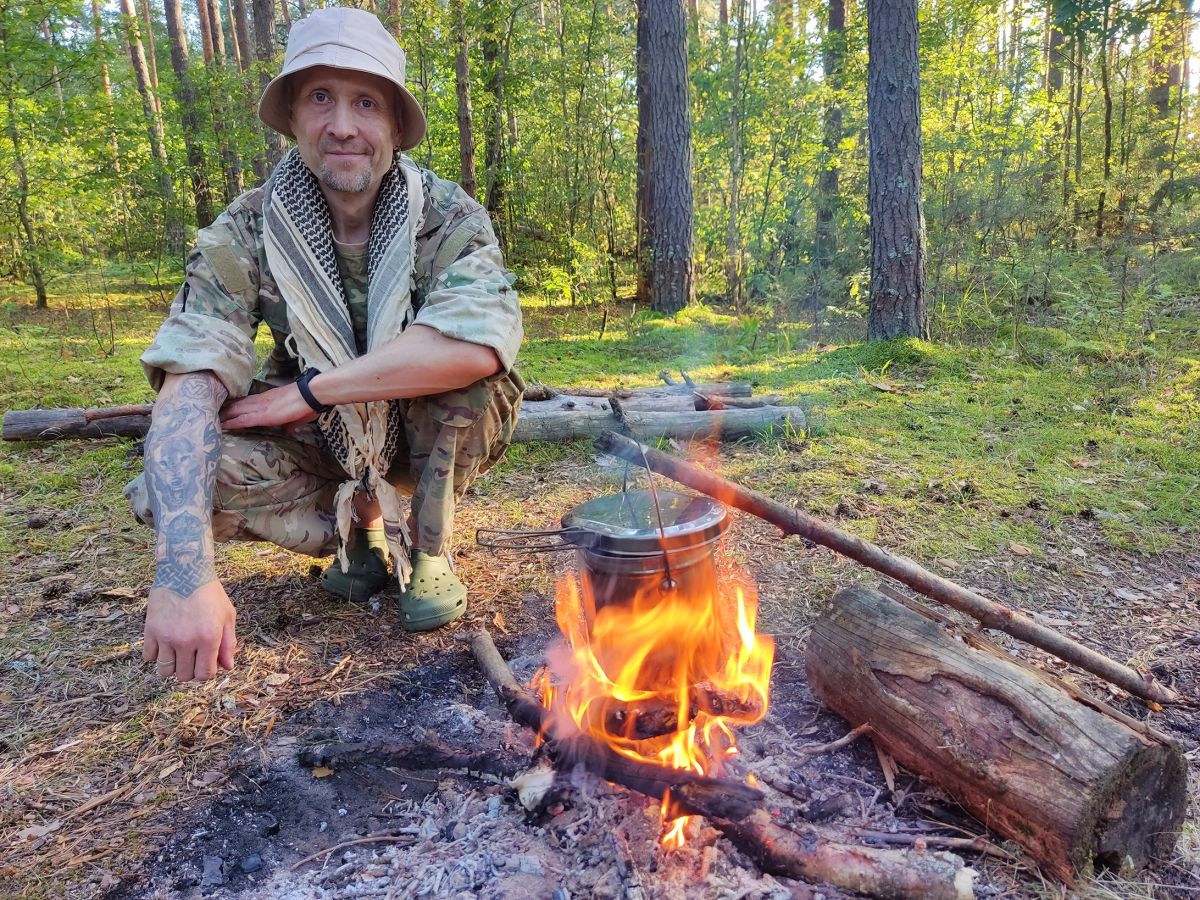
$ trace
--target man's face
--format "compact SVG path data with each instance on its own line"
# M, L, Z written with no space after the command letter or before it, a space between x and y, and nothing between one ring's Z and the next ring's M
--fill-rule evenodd
M370 74L322 66L305 70L293 76L291 122L301 157L318 178L326 191L360 193L377 190L384 175L392 165L394 149L399 138L395 109L397 96L390 82Z

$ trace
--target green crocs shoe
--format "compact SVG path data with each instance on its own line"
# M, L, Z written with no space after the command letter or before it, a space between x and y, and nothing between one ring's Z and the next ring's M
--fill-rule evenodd
M409 631L426 631L438 628L459 618L465 613L467 605L467 589L454 573L446 556L434 556L418 550L412 554L412 571L407 588L400 594L399 605L402 626Z
M329 592L347 600L365 600L377 593L385 586L389 578L389 568L386 561L387 552L383 543L383 529L363 529L355 531L348 553L349 567L344 573L337 558L321 577L322 586Z

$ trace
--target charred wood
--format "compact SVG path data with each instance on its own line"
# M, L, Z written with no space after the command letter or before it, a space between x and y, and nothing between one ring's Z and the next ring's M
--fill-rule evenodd
M545 750L560 771L580 766L604 779L658 799L669 793L672 806L680 814L691 814L735 820L747 816L763 798L763 793L738 782L701 776L691 772L664 767L625 758L581 733L559 738L550 733L550 715L540 702L519 685L486 630L478 630L471 639L472 654L514 721L538 732L546 741Z
M973 887L974 870L964 867L961 858L947 852L927 852L912 850L890 850L844 844L830 839L812 826L803 825L796 831L777 825L765 810L760 809L739 823L719 822L714 823L732 842L753 858L765 872L831 884L842 889L879 897L931 900L965 900L974 896Z

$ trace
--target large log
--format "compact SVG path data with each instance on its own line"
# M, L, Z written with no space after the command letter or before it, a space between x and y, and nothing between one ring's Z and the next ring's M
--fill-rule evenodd
M1000 630L1084 669L1140 698L1156 703L1178 703L1180 694L1157 681L1151 674L1136 671L1041 624L1028 615L988 599L956 583L932 573L915 562L800 511L676 457L642 445L620 434L607 432L594 442L597 449L654 471L727 504L757 516L777 526L785 534L797 534L892 577L928 597L974 618L989 628Z
M810 685L819 699L852 724L870 722L874 741L905 766L945 789L986 826L1018 842L1053 875L1069 883L1078 875L1108 868L1128 872L1171 853L1181 827L1186 807L1186 762L1178 746L1149 727L1067 687L1053 677L1020 662L972 632L864 587L850 587L835 594L831 611L816 622L809 640L806 663Z

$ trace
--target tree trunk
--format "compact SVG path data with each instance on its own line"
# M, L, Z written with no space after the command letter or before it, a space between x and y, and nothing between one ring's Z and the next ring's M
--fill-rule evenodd
M276 64L274 0L252 0L253 20L255 36L255 55L260 67L259 80L260 92L265 89L272 77ZM286 144L283 136L262 124L265 147L265 156L256 157L254 166L256 176L260 182L266 180L274 166L283 156Z
M1105 225L1105 209L1108 186L1112 172L1112 135L1113 101L1110 80L1110 61L1115 55L1115 42L1110 32L1111 2L1106 2L1103 9L1103 22L1100 45L1101 51L1100 67L1102 94L1104 107L1103 134L1104 139L1102 161L1103 179L1097 203L1097 208L1095 232L1097 239L1103 240Z
M159 84L155 46L154 25L149 0L139 0L141 15L146 35L145 42L146 54L149 72L150 84L154 93L155 103L161 117L161 102L158 96Z
M60 126L66 131L66 113L63 90L59 68L55 60L51 64L51 78L55 89ZM51 56L56 55L57 45L57 40L51 28L48 17L41 20L41 28L43 37L51 49Z
M694 298L692 159L686 16L682 0L644 0L638 12L646 18L647 58L646 68L650 126L648 141L653 148L650 171L651 190L649 220L652 227L649 250L651 271L650 302L653 309L670 315L689 304Z
M636 296L639 303L650 304L653 275L650 250L653 227L650 217L652 208L653 186L651 175L653 148L650 140L651 130L651 116L649 62L650 47L649 34L649 17L646 11L647 0L637 0L636 49L636 97L638 109L638 124L636 142L637 177L636 182Z
M195 87L192 81L186 31L184 26L180 0L164 0L164 13L170 46L172 65L176 80L175 97L180 110L181 122L193 192L198 227L204 228L214 220L213 200L207 174L207 168L202 139L202 119L198 108Z
M293 22L288 3L288 0L280 0L279 6L284 24L289 33ZM298 11L301 18L305 17L307 14L303 0L297 0Z
M726 234L726 250L725 269L728 297L735 310L741 312L743 303L742 288L742 249L739 217L741 181L743 167L742 126L744 94L742 81L745 62L746 0L736 0L736 18L734 64L732 75L730 107L730 167L729 204Z
M1069 688L1058 680L1011 657L969 629L959 627L913 603L911 608L863 586L838 591L831 611L816 623L809 640L805 665L813 692L854 726L869 721L876 744L905 766L946 790L990 829L1018 842L1051 874L1069 883L1079 874L1111 868L1126 873L1170 852L1176 841L1187 804L1186 763L1177 745L1147 726Z
M210 17L210 8L207 0L196 0L196 4L199 22L202 49L205 67L212 65L214 54L214 49Z
M493 109L492 121L488 129L485 150L486 183L484 204L492 219L502 248L507 250L508 225L505 207L507 187L503 169L505 162L504 156L505 86L512 33L517 10L514 9L502 39L501 32L505 27L500 19L494 18L482 43L482 51L486 69L485 88L492 97Z
M37 308L44 309L49 307L44 277L39 258L38 241L28 209L30 189L23 148L18 125L16 100L17 76L9 55L7 24L0 21L0 47L7 62L8 83L4 92L7 106L7 133L13 148L13 157L17 175L17 200L18 216L25 241L23 257L28 266L35 290Z
M173 255L182 255L185 250L183 226L179 220L173 183L170 176L164 142L164 130L156 98L149 82L149 74L132 0L121 0L121 10L124 17L131 62L142 104L164 212L165 233L168 252Z
M210 26L212 35L213 53L209 83L215 87L210 96L214 119L221 123L230 121L226 91L227 81L225 69L226 60L220 0L199 0L200 5L208 4ZM218 127L218 146L222 164L223 194L225 205L230 203L244 191L244 179L241 159L230 142L227 129Z
M929 329L924 298L926 274L926 241L922 197L922 152L920 120L917 9L916 0L868 0L868 51L869 203L871 256L868 340L877 340L909 335L928 339Z
M237 30L237 24L233 0L229 0L227 7L230 53L239 73L245 70L245 62L243 56L243 46Z
M230 31L236 35L239 52L238 62L240 71L244 72L251 66L251 41L249 31L249 23L246 4L245 0L231 0L231 14L234 19L234 23Z
M455 66L457 102L457 116L460 162L460 185L473 199L476 195L477 185L475 166L471 97L470 69L468 50L469 44L466 20L466 0L452 0L452 4L458 49Z
M834 226L835 212L839 203L840 146L843 135L842 111L840 92L846 48L846 0L829 0L827 27L823 52L823 70L825 87L828 92L823 125L823 143L824 159L819 179L815 231L815 262L818 270L828 270L837 256L837 238Z
M399 42L402 37L402 21L403 13L401 0L385 0L380 4L383 8L380 12L385 25Z
M212 35L214 64L220 68L224 65L226 52L225 48L223 23L220 4L219 0L198 0L202 3L208 2L208 16Z

